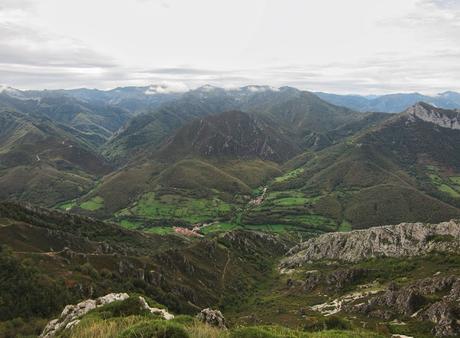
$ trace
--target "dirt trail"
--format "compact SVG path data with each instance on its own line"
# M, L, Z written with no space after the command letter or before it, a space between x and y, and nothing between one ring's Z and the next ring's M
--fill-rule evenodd
M221 278L220 277L221 290L222 290L219 303L222 303L223 298L224 294L225 282L225 278L227 271L227 269L231 259L230 255L230 251L227 247L226 252L227 250L227 257L226 262L222 271Z

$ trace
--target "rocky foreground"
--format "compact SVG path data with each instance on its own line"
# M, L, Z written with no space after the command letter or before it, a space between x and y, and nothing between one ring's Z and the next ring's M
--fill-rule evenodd
M326 316L338 314L349 316L364 316L370 319L397 322L405 326L407 322L430 323L432 336L443 337L460 337L460 278L455 271L438 271L422 278L408 269L402 278L375 279L371 277L375 271L372 265L365 268L359 267L365 260L373 258L399 258L398 262L407 262L411 257L422 256L427 258L442 255L457 257L460 251L460 221L453 220L437 224L403 223L398 225L384 226L344 233L329 233L308 240L292 248L280 264L281 272L291 275L287 282L287 287L298 292L327 294L331 296L327 301L310 307L311 310L319 312ZM310 263L322 263L326 261L324 266L341 266L329 273L318 270L303 271L302 267L307 269Z
M460 242L460 221L452 219L452 221L435 224L413 223L402 223L398 225L381 226L363 230L357 230L346 233L328 233L301 243L291 249L281 263L281 268L292 268L300 266L306 262L322 260L331 260L349 262L354 262L375 257L407 257L423 255L433 252L458 252Z

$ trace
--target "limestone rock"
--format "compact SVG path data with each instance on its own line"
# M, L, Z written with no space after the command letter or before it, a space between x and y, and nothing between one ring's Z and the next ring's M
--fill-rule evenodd
M167 311L165 309L155 308L150 307L146 301L142 296L139 296L139 300L141 304L142 308L152 313L153 314L159 315L163 317L163 319L168 320L174 319L174 315L171 314Z
M460 113L455 111L437 108L429 105L425 103L418 103L406 109L405 113L409 115L413 119L417 118L422 120L426 122L429 122L439 126L445 128L460 130Z
M90 299L83 301L75 305L67 305L62 312L59 318L53 320L48 323L40 336L40 337L45 338L49 338L54 337L62 330L70 328L78 324L80 318L87 313L92 310L96 308L115 301L125 300L125 299L129 298L129 295L125 293L112 293L102 297L100 297L94 300Z
M287 256L281 263L281 268L294 268L310 261L327 260L354 262L374 257L406 257L422 255L432 252L457 252L460 241L460 221L452 221L436 224L410 223L377 227L363 230L357 230L346 233L328 233L308 240L294 247L288 252Z
M445 336L456 336L460 335L460 327L457 322L458 320L458 314L457 316L458 309L453 303L443 300L445 301L440 301L433 304L426 310L424 312L422 316L435 324L433 331L435 335L440 337Z
M218 310L213 310L209 308L205 308L207 309L204 309L196 316L198 320L199 320L209 325L217 327L222 329L226 329L226 326L224 317L220 311Z
M393 318L410 317L420 320L431 321L434 325L433 334L439 337L448 336L460 336L460 313L459 298L460 278L455 276L436 276L423 279L401 288L398 287L394 284L390 284L387 291L375 295L371 297L365 302L361 302L357 304L347 304L345 310L349 312L357 312L371 316L388 320ZM428 299L437 294L445 294L441 300L434 302L430 304Z

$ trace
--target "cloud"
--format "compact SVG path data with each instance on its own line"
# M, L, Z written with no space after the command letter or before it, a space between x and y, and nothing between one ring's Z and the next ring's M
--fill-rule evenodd
M2 81L18 86L32 86L38 83L60 85L64 84L71 78L78 79L86 76L90 78L95 75L101 74L116 66L110 58L93 50L80 41L48 32L41 27L34 24L33 19L35 7L31 1L23 0L0 0L0 76Z
M363 46L363 51L357 49L350 58L338 45L331 58L326 51L323 59L309 58L309 47L320 50L321 45L309 44L311 38L306 37L305 41L298 41L292 54L299 53L300 57L293 59L280 57L271 64L265 64L267 58L271 58L270 51L289 47L273 44L272 38L267 42L271 49L260 51L260 62L245 62L246 57L254 57L246 53L253 44L257 47L257 41L252 41L241 54L235 53L235 60L227 64L219 62L220 54L213 54L213 40L209 40L210 49L203 50L203 60L195 63L186 51L183 58L173 58L176 62L158 62L152 53L152 63L137 64L133 61L125 60L126 64L116 59L118 49L112 49L111 56L93 48L81 40L59 34L60 30L50 31L40 25L40 20L34 20L37 1L21 0L0 0L0 78L2 83L21 88L64 88L87 87L110 88L128 85L154 85L151 90L181 90L208 84L230 88L248 85L295 86L303 89L349 93L385 93L399 91L417 91L429 93L448 90L460 90L460 66L458 62L460 55L460 2L451 0L415 0L409 11L403 11L375 24L381 28L392 27L392 32L409 37L403 40L384 35L375 47ZM137 0L137 6L146 11L149 4L156 4L153 8L157 10L165 4L175 11L179 3L161 0ZM160 44L152 32L151 38L144 43L173 48L168 44ZM196 52L195 39L183 48L192 54ZM196 37L202 44L207 41L206 34ZM169 38L169 28L159 35ZM262 36L254 35L258 39L267 35L261 27ZM360 37L352 36L349 40L355 40ZM134 56L137 51L133 49L130 53ZM370 47L373 53L365 53ZM235 46L229 43L232 52Z
M445 10L456 9L460 9L460 3L457 1L459 0L425 0L420 2L423 4L428 5L432 5L437 7L441 9L447 9Z
M33 4L31 0L1 0L0 3L0 10L15 9L21 9L21 10L33 8Z

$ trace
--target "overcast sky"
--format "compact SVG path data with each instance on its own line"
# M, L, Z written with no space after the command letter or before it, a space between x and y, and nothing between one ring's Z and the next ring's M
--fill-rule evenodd
M103 89L129 85L166 84L176 89L191 88L205 84L231 87L252 84L265 84L275 86L289 85L309 90L343 93L379 94L393 92L419 92L431 94L449 90L460 91L460 0L158 0L0 0L0 83L23 89L94 87Z

